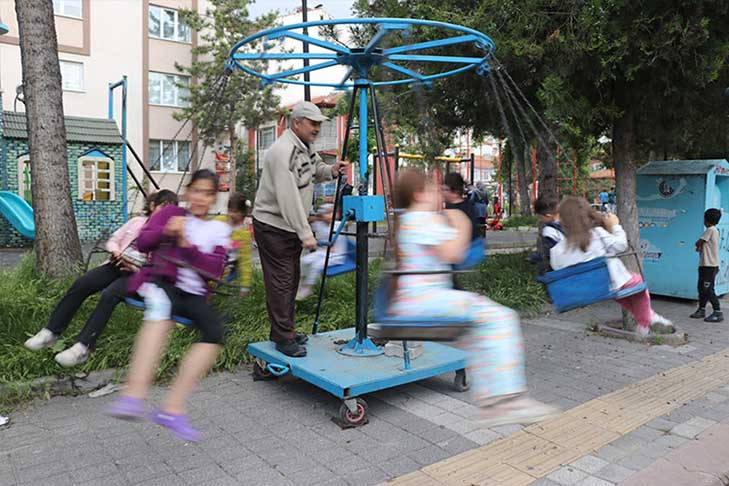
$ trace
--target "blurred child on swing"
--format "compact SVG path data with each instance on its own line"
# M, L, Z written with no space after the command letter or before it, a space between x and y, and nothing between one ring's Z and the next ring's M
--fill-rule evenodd
M550 266L556 270L601 257L607 257L607 265L610 277L611 290L626 289L643 283L642 277L638 274L628 271L617 256L628 249L627 236L617 216L611 213L603 214L595 210L585 199L571 197L566 199L559 205L558 214L565 237L550 249ZM650 334L651 328L662 332L671 331L673 327L672 322L657 313L652 309L649 291L645 291L615 300L616 302L634 317L638 325L638 332L644 336Z
M326 256L326 247L319 247L318 249L301 257L303 282L298 290L296 300L302 300L311 295L313 286L316 282L323 272ZM328 241L332 220L334 217L334 209L333 204L328 203L322 205L318 210L311 224L312 230L315 236L318 241ZM329 260L329 266L342 264L345 260L347 249L347 241L345 235L340 235L331 249ZM335 222L334 231L336 232L342 222Z
M517 312L475 293L453 289L451 276L447 272L452 265L462 260L471 241L472 224L462 211L452 209L439 212L437 188L431 185L422 173L406 170L399 174L394 196L395 206L403 211L396 217L396 231L394 241L397 267L399 271L445 272L422 275L401 275L393 279L391 304L388 310L391 315L412 318L458 318L472 322L470 341L471 360L470 365L476 397L482 409L482 422L488 427L513 423L533 423L555 415L558 409L534 400L527 395L524 361L524 345Z

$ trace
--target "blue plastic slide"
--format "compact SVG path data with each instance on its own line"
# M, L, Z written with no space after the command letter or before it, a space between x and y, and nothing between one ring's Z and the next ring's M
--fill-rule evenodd
M35 239L35 231L33 209L26 201L16 194L8 191L0 191L0 212L21 235L30 239Z

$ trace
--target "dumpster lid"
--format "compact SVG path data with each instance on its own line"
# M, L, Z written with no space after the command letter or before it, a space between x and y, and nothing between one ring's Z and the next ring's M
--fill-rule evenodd
M643 175L660 175L683 174L705 174L710 172L715 169L722 175L729 175L729 163L723 159L715 159L713 160L683 160L661 161L654 161L650 162L638 169L637 173Z

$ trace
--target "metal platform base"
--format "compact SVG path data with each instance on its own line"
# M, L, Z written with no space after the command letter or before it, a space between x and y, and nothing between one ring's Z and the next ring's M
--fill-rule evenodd
M291 358L275 350L274 344L270 341L249 344L248 353L280 370L285 369L292 375L302 379L344 400L355 398L361 395L421 380L454 371L462 371L466 366L467 352L450 346L429 342L423 343L423 354L416 359L412 360L410 369L405 370L402 358L383 355L364 357L354 357L346 356L338 352L342 345L350 341L355 333L354 327L310 336L306 346L308 353L305 358Z

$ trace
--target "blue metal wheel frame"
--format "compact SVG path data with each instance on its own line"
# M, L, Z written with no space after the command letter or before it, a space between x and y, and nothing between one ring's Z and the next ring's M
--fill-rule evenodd
M228 67L235 67L249 74L260 78L264 84L279 83L331 87L344 89L353 88L358 81L372 87L416 83L426 83L474 69L482 74L489 70L489 61L496 46L490 37L473 29L444 22L415 19L383 18L364 18L360 19L342 19L324 20L287 25L261 31L236 43L231 50L228 61ZM365 47L350 48L312 37L296 31L301 29L337 25L377 25L380 29ZM385 49L376 48L388 33L396 30L407 31L416 26L432 27L460 34L459 36ZM252 45L260 40L268 41L281 40L287 38L297 40L332 51L321 53L261 53L241 52L242 48ZM241 61L252 60L284 60L307 59L324 61L306 67L272 74L258 72L244 65ZM348 75L339 83L307 81L289 78L304 73L330 68L338 65L349 66ZM412 54L411 52L460 44L472 44L484 53L482 57L472 57ZM397 64L403 62L462 64L462 66L440 73L424 75ZM374 81L368 79L369 70L374 66L381 66L405 76L402 80ZM347 82L352 77L353 82Z

